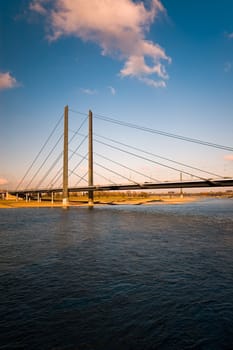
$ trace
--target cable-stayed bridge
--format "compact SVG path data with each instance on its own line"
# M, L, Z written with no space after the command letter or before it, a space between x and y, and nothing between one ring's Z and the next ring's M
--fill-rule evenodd
M233 152L233 147L218 144L146 127L97 114L93 115L92 110L87 114L72 109L65 106L63 115L59 119L47 139L19 182L17 188L9 193L26 198L37 195L39 201L43 193L50 194L52 199L56 193L62 193L63 204L68 205L70 192L88 192L89 204L93 205L95 191L151 190L160 189L222 187L233 186L233 177L220 175L211 170L192 164L156 153L152 149L165 149L168 145L170 152L176 153L176 150L184 152L187 148L187 144L191 145L193 157L195 158L195 147L200 147L218 152L226 151ZM175 180L164 180L164 174L170 176L175 176ZM159 144L155 142L158 138L163 139ZM70 113L74 120L70 123ZM132 133L124 133L125 128ZM214 162L215 154L211 156ZM172 141L176 143L170 147ZM209 156L209 150L205 153ZM186 145L181 147L181 143Z

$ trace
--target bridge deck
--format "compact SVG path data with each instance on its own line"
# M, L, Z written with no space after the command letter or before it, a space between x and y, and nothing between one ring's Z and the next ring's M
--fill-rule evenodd
M152 183L144 182L146 183L122 184L117 184L101 185L78 187L72 187L68 189L69 193L74 192L99 191L110 191L119 190L117 191L129 190L164 189L187 188L192 188L215 187L233 187L233 179L219 179L217 180L207 180L193 181L171 182L162 182ZM9 193L14 195L18 194L41 193L51 193L51 192L55 193L62 192L62 188L53 188L55 189L47 188L42 189L30 189L15 191L9 191Z

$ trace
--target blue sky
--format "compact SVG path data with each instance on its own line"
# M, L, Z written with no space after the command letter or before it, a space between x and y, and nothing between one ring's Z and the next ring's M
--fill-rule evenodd
M148 0L142 1L116 0L18 0L10 1L0 0L0 148L0 187L13 187L17 185L61 115L66 104L72 109L87 113L90 108L95 113L152 128L233 147L233 2L229 0L178 0ZM117 126L95 119L95 131L101 134L175 160L225 176L233 176L233 154L228 151L213 149ZM113 150L101 149L101 144L96 144L96 150L118 161L124 160L125 164L156 178L168 180L176 178L180 175L161 167L142 162L138 159L128 159L121 153L112 154ZM75 130L83 119L83 115L70 113L70 128ZM113 181L124 182L115 178L113 173L105 176ZM127 170L122 170L124 175L131 178L135 175ZM85 171L85 160L79 173ZM102 160L107 168L111 165ZM81 153L85 155L85 144ZM106 173L103 169L97 172ZM102 181L96 177L97 182Z

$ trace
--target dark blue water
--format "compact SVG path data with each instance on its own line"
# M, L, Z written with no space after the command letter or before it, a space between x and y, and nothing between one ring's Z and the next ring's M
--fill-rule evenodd
M119 206L100 207L90 210L86 208L55 209L5 209L0 211L0 349L65 349L69 350L154 349L209 349L214 350L233 349L233 200L213 200L181 205Z

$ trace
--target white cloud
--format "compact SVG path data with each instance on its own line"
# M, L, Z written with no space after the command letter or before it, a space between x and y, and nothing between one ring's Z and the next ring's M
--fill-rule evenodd
M227 33L227 36L229 39L233 39L233 32L231 33Z
M46 15L47 11L45 7L44 6L45 1L39 1L35 0L30 3L29 8L32 11L34 11L42 15Z
M233 154L228 154L230 155L225 155L224 158L226 160L233 161Z
M141 81L147 85L150 86L157 88L165 88L166 86L166 82L162 80L159 80L159 81L151 79L146 77L144 77L140 78Z
M15 78L8 72L2 73L0 71L0 90L8 89L13 88L18 86L18 84Z
M149 30L151 24L154 23L160 13L166 12L160 0L149 0L150 8L146 8L143 1L122 0L33 0L30 5L30 9L46 16L48 28L48 40L56 40L63 36L75 36L80 38L84 41L90 41L96 43L101 47L103 55L109 55L118 58L124 62L123 68L120 71L120 76L125 77L129 76L137 78L142 81L146 79L154 81L154 84L148 84L156 87L161 86L165 86L165 81L168 77L165 69L164 62L171 62L170 58L166 55L165 50L155 43L146 39L146 35ZM161 78L164 83L160 83Z
M114 87L110 86L108 88L113 96L116 94L116 89Z
M226 62L224 65L224 71L227 73L231 71L232 67L232 62Z
M90 95L94 95L98 93L96 92L98 91L89 89L82 88L80 89L82 93Z

